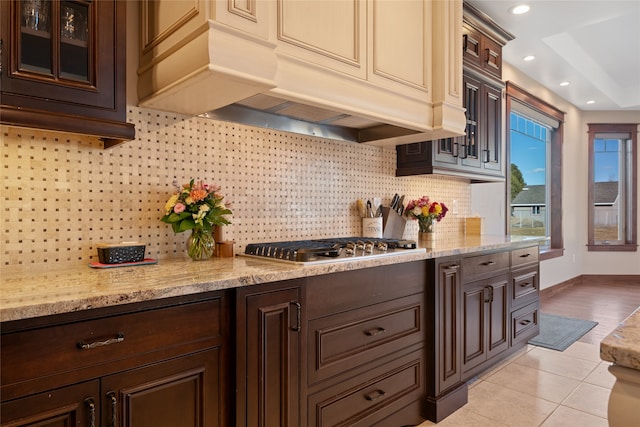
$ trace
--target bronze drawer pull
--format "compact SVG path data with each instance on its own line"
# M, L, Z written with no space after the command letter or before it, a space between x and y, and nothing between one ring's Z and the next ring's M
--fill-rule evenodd
M529 282L523 282L525 283L521 283L520 286L521 287L527 287L531 285L531 283Z
M529 253L524 254L520 255L521 258L526 258L530 256L531 254Z
M481 263L481 265L486 266L490 266L495 264L495 262L493 261L489 261Z
M453 265L449 265L445 267L445 270L456 270L461 266L458 264L451 264Z
M524 326L525 325L527 325L531 323L531 320L527 319L520 322L520 324Z
M88 408L89 414L89 424L88 422L89 427L95 427L95 404L93 398L86 398L85 401L84 401Z
M118 332L115 338L111 338L103 341L98 341L90 343L83 341L78 342L78 348L85 350L92 349L97 347L109 345L122 342L125 340L124 333Z
M364 333L368 336L375 336L385 332L387 330L381 327L377 327L375 328L367 331Z
M385 396L386 393L382 390L376 390L375 392L365 395L366 400L370 401L374 401L384 396Z

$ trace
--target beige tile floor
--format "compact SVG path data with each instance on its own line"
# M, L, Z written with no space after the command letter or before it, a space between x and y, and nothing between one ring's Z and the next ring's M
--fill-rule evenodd
M437 424L443 427L526 427L530 426L553 427L607 427L607 404L610 390L615 378L607 371L608 363L599 359L599 345L577 341L563 352L560 352L530 345L525 349L477 377L469 385L468 404ZM418 427L424 427L436 425L426 421Z

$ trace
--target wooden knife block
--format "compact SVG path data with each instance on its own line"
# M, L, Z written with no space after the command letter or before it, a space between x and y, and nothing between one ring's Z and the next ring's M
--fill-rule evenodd
M406 218L400 215L395 211L387 207L383 207L381 208L383 215L383 238L400 240L403 239L404 232L406 224Z

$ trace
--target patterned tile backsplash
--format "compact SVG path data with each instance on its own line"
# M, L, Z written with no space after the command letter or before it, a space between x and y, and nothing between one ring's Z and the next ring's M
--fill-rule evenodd
M235 253L240 252L250 242L361 235L361 221L356 208L356 200L378 197L387 205L394 193L406 194L405 201L425 195L456 208L438 226L437 234L460 233L463 229L463 217L470 214L470 185L467 180L438 176L395 177L395 150L311 137L201 118L130 107L127 119L136 125L136 139L104 151L101 142L92 137L2 126L0 154L3 169L0 180L2 236L0 247L2 266L64 265L97 260L96 243L103 242L140 241L146 243L146 256L159 259L185 256L186 233L174 235L169 225L160 221L166 201L173 191L173 182L186 183L192 178L220 185L233 211L232 224L224 228L225 239L235 241ZM417 238L417 224L411 220L405 230L405 238Z

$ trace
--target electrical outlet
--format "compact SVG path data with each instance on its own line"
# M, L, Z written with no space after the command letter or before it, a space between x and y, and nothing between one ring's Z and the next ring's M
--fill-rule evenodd
M457 200L453 200L452 205L452 214L457 215L458 213L458 207Z

